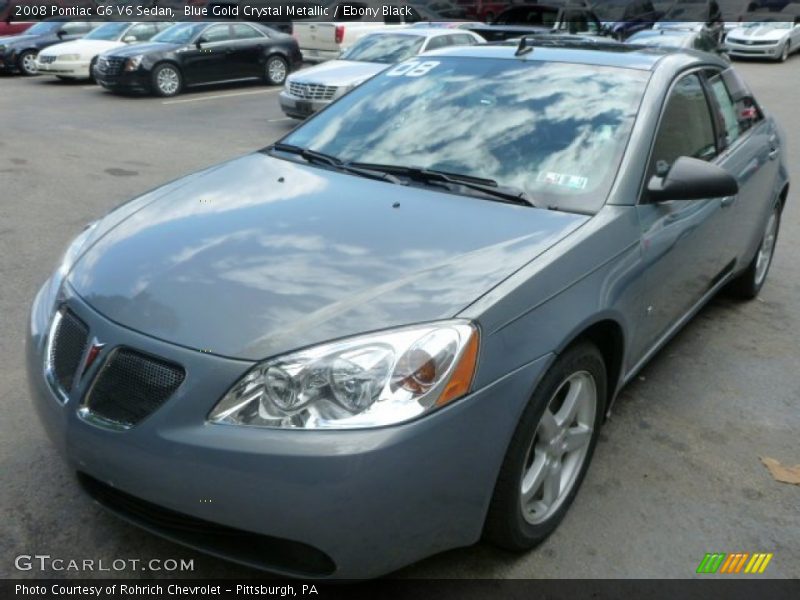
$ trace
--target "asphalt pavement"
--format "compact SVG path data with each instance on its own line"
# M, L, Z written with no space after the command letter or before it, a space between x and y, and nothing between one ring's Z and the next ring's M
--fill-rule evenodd
M784 64L758 62L736 63L766 108L776 115L787 131L793 182L772 270L759 299L745 304L716 298L625 389L603 431L592 466L577 499L558 531L536 550L518 556L481 544L432 557L396 573L395 577L578 578L631 577L691 577L706 552L774 552L766 576L800 578L800 487L776 482L759 460L766 455L791 466L800 463L800 260L800 162L800 120L796 106L800 92L800 54ZM130 198L187 173L265 147L296 125L284 117L277 104L278 89L257 85L206 89L169 99L115 96L87 83L63 83L52 78L0 76L0 402L0 577L92 576L87 572L40 570L18 571L13 563L18 555L44 554L65 559L175 559L194 560L192 573L122 571L96 572L96 576L157 577L251 577L263 574L182 548L114 519L81 493L71 473L50 444L30 405L23 363L23 339L30 302L69 242L85 224Z

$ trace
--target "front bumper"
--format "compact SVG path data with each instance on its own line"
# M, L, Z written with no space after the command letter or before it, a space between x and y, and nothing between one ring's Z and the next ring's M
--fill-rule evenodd
M762 45L739 43L726 40L725 47L730 56L745 57L757 57L778 58L781 53L783 45L779 42Z
M90 337L108 344L62 405L44 376L44 349L53 304L47 283L34 300L27 339L27 360L29 383L34 405L48 433L74 471L100 491L93 495L108 506L107 496L122 495L122 500L111 508L125 518L160 535L212 554L287 575L345 579L376 577L438 552L478 541L499 468L521 411L550 359L547 355L432 415L407 424L370 430L340 431L289 431L208 424L205 417L231 384L250 368L251 364L172 345L125 328L102 317L65 286L63 302L90 327ZM120 345L181 363L188 375L173 397L138 425L124 432L84 421L76 409L109 352ZM198 522L258 534L282 547L309 547L333 567L311 571L267 552L253 559L199 534ZM165 519L144 520L125 503L135 502L194 523L192 532L163 526Z
M307 100L291 95L285 88L279 95L279 101L282 111L291 118L304 119L329 105L333 100Z
M37 58L36 63L36 67L40 74L49 74L80 79L86 79L90 78L90 61L56 61L47 63L41 62L41 58Z
M344 49L340 48L335 50L324 50L308 48L302 48L301 46L300 51L302 56L302 60L309 63L318 63L330 60L336 60L341 54Z
M112 74L101 71L95 66L93 70L93 75L96 82L104 88L114 91L126 91L147 92L151 92L151 81L150 72L145 71L140 68L135 71L123 71Z

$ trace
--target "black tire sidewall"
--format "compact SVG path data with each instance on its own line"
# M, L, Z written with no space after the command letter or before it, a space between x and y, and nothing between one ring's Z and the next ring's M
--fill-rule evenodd
M561 522L577 494L592 458L607 404L607 381L606 368L601 354L593 344L581 342L571 347L559 356L541 380L524 410L508 448L495 489L484 531L485 537L499 546L512 550L525 550L533 547L545 539ZM592 438L584 462L571 490L555 513L545 521L534 525L527 522L523 516L519 491L528 449L542 415L551 398L569 375L580 371L587 371L594 377L597 390L597 404Z
M154 94L158 96L167 98L175 96L179 94L183 86L183 79L180 70L175 66L166 62L165 64L157 65L153 70L151 76L151 84ZM164 93L159 87L157 82L158 74L165 69L170 69L177 73L178 79L178 86L175 92L171 94Z

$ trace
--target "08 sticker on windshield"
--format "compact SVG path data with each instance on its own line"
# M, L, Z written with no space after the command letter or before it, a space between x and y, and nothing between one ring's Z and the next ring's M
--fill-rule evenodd
M410 61L412 62L401 63L386 73L386 76L395 77L420 77L426 74L440 64L440 61L427 61L423 62L417 61Z

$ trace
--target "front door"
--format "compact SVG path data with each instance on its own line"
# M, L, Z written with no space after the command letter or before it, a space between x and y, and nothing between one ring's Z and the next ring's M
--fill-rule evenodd
M720 215L723 208L723 199L713 198L688 201L680 200L648 202L645 193L637 208L641 231L642 256L647 266L647 284L642 300L642 314L631 354L638 359L709 291L731 266L731 257L724 251L726 234ZM664 175L678 157L685 156L711 161L717 157L717 143L713 117L703 83L698 74L692 73L683 76L675 83L667 100L651 154L645 182L655 175Z

